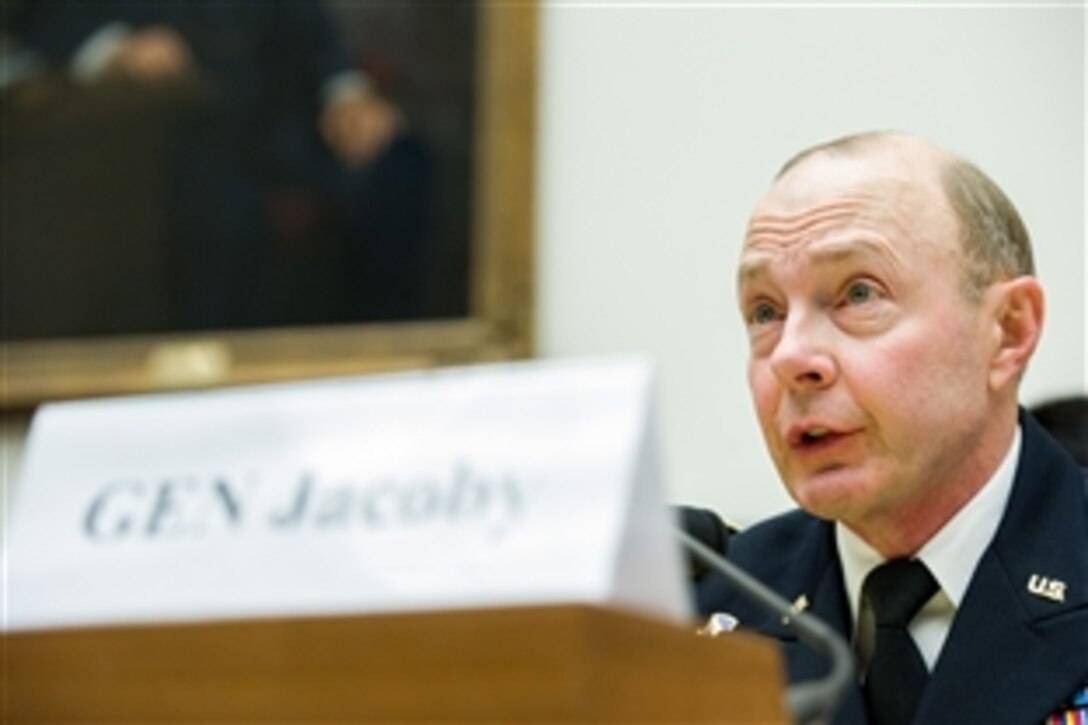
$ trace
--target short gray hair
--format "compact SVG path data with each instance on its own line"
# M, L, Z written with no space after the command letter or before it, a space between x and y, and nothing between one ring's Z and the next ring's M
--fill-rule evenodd
M1000 279L1035 274L1032 246L1028 232L1017 210L1009 198L993 180L972 163L962 158L954 157L941 169L941 179L946 196L958 219L965 256L965 274L966 292L971 299L977 300L988 285Z

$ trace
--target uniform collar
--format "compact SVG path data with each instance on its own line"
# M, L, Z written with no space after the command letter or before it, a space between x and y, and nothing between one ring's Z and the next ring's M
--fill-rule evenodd
M975 569L993 538L1007 507L1021 451L1022 439L1021 428L1017 425L1011 445L1002 462L991 478L922 548L916 557L925 563L954 607L959 608ZM836 543L843 570L844 583L853 621L858 619L862 584L869 572L885 560L879 553L846 527L836 522Z

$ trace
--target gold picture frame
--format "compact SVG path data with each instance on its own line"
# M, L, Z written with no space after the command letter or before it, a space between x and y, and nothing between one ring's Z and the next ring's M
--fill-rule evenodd
M468 316L457 319L213 332L0 342L0 403L6 411L27 410L51 400L221 386L359 374L530 357L533 351L533 193L536 39L536 3L524 0L514 3L486 0L479 5L477 35L478 48L472 246Z

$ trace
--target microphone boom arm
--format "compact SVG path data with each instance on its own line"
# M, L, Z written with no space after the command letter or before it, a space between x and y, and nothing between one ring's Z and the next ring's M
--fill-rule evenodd
M783 621L794 630L803 642L828 657L831 663L831 671L823 678L794 685L788 688L786 695L788 709L797 723L825 722L830 720L842 696L854 678L853 653L843 638L818 618L803 612L796 611L787 601L739 567L687 533L683 528L676 527L675 532L684 546L710 566L721 573L747 598L758 606L782 617Z

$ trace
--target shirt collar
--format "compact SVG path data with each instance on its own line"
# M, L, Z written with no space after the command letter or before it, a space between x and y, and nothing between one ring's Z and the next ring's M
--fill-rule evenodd
M1021 449L1021 430L1017 425L1012 443L1002 462L989 481L925 544L916 556L927 566L954 607L959 607L974 571L995 534L1009 500ZM845 526L836 523L836 542L843 569L844 582L853 620L857 622L862 584L869 572L885 560L880 554Z

